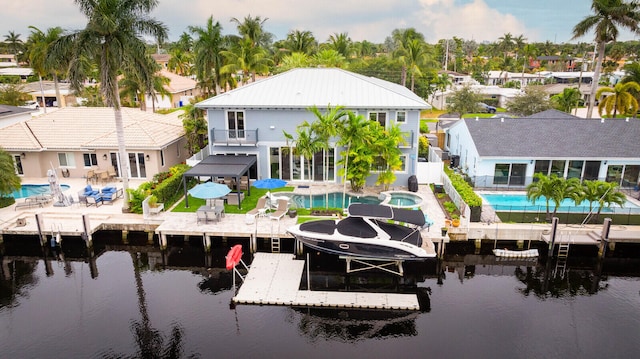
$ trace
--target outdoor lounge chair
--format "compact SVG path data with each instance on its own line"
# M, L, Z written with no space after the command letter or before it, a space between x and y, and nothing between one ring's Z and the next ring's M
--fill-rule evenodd
M278 206L275 212L271 213L270 215L270 219L274 220L272 219L278 220L283 217L286 213L288 209L288 200L280 199L278 201Z
M259 214L260 214L261 210L263 211L267 209L266 204L267 198L265 197L260 197L258 200L258 201L255 208L251 210L246 213L247 215L251 215L255 216Z
M101 196L93 195L91 196L86 196L86 206L88 207L93 205L97 207L98 207L103 204L103 201Z

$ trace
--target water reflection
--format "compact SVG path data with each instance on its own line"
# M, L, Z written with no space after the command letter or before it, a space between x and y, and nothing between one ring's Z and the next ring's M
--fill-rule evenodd
M290 309L295 312L298 319L297 328L299 332L313 342L322 339L349 343L369 339L378 339L388 337L416 336L418 333L415 321L421 313L414 311L361 310L351 309L309 308L294 308Z

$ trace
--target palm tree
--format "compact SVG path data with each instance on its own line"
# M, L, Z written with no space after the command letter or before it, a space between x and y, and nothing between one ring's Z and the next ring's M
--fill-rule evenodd
M514 38L512 34L511 33L507 33L502 36L498 38L498 48L502 51L504 55L504 59L508 58L507 57L507 54L512 50L515 44Z
M289 55L285 56L282 60L278 68L278 71L286 71L295 68L301 68L308 67L312 60L306 53L298 52L294 52Z
M631 92L634 91L636 93L640 92L640 85L635 82L628 82L624 83L618 83L613 87L601 87L596 93L596 98L600 98L604 94L609 94L601 100L598 106L598 109L601 116L604 111L607 115L615 118L618 111L622 114L631 114L635 116L638 109L638 102Z
M200 151L206 144L206 138L208 130L206 121L203 115L203 110L196 108L194 103L190 103L180 108L185 112L179 116L183 120L183 125L187 139L187 146L190 156Z
M640 19L640 4L636 1L626 2L623 0L593 0L591 7L593 14L586 17L573 27L573 39L578 38L595 29L595 41L597 45L597 59L592 81L591 94L588 105L587 114L587 118L591 118L596 97L594 95L597 91L602 64L605 53L605 44L616 41L619 33L618 27L625 28L636 34L640 34L640 29L638 26Z
M231 22L237 23L237 30L241 36L250 40L252 47L260 47L267 48L271 44L273 36L272 34L264 31L263 26L268 19L268 18L263 19L259 16L253 17L247 15L242 22L236 18L231 18Z
M193 57L191 53L187 52L180 48L176 47L170 51L171 58L168 62L168 69L173 72L179 75L183 76L187 76L191 75L192 69L192 65Z
M287 146L293 147L293 154L302 156L307 166L307 177L310 185L312 179L311 162L315 153L321 149L321 144L310 125L305 121L296 127L296 136L295 138L290 134L283 130L284 135L287 140ZM310 198L310 208L312 207L313 203L311 192L311 186L309 186L310 192L309 194ZM289 141L293 141L290 144Z
M261 47L253 46L250 38L244 38L233 44L230 50L222 50L221 54L226 58L227 62L220 70L221 73L230 74L232 75L239 71L243 72L241 81L243 84L247 82L249 78L254 82L256 73L263 74L268 72L271 61L265 49Z
M155 37L160 44L167 36L167 28L160 22L148 16L159 3L154 0L73 0L88 19L85 29L63 36L53 44L51 51L53 57L57 58L72 48L71 61L69 65L69 75L72 87L77 90L81 90L87 74L84 67L78 65L85 57L99 64L100 78L100 89L108 106L113 107L114 111L118 148L124 192L123 211L129 212L128 189L129 163L126 147L117 78L119 70L123 64L138 68L138 73L144 74L147 54L144 40L138 36L147 35Z
M9 31L7 35L4 35L5 39L5 43L8 44L8 48L14 56L18 67L19 67L20 62L18 58L18 55L23 48L23 42L20 38L21 34L17 34L13 31Z
M426 45L425 43L417 39L412 39L403 44L402 44L398 50L400 54L399 59L407 69L410 76L411 87L411 91L414 91L415 87L415 76L422 76L421 67L425 65L429 61L429 56Z
M313 35L311 31L292 30L287 34L287 38L283 43L284 47L290 52L293 53L297 52L302 53L309 55L314 51L317 46L317 42Z
M575 199L581 188L579 180L577 178L565 179L556 175L552 175L549 177L540 173L536 173L534 176L534 182L533 182L527 186L527 199L532 201L533 205L539 199L544 197L546 204L546 219L551 221L550 204L552 201L555 205L553 213L554 217L563 199L568 198Z
M376 184L383 184L385 191L389 189L389 185L395 181L396 177L394 172L400 169L402 165L402 162L400 157L401 152L398 146L407 142L406 141L398 124L391 125L388 130L378 126L370 124L374 126L374 132L377 132L377 136L372 137L377 138L376 143L377 153L379 153L379 157L382 162L384 167L380 173Z
M223 57L221 52L224 48L224 44L225 40L222 35L222 28L219 22L213 22L213 16L208 18L206 27L198 27L190 26L189 29L191 33L197 36L193 44L195 56L194 67L195 73L206 97L220 93L220 70L223 65Z
M618 184L611 182L605 182L599 187L601 194L598 200L598 207L597 218L599 218L601 212L604 207L610 208L612 204L616 204L622 207L626 202L626 198L625 194L617 190Z
M314 55L313 60L315 64L320 66L327 67L332 67L341 68L346 65L346 60L344 56L337 51L333 49L326 49L320 51Z
M27 54L31 68L38 74L40 84L43 110L47 114L44 91L42 81L42 77L50 74L53 76L56 93L56 99L58 106L61 106L61 98L59 89L57 72L61 69L61 63L66 62L61 59L54 59L48 55L50 46L59 39L63 32L62 28L58 27L48 29L46 33L33 26L28 26L32 31L27 41Z
M393 45L392 49L394 58L400 59L402 64L401 85L406 87L406 75L408 69L406 63L401 60L401 57L405 56L406 52L406 48L409 46L408 43L413 40L424 42L424 36L413 28L406 29L396 29L392 31L392 35L390 41Z
M20 177L16 174L16 170L12 156L7 152L4 149L0 148L0 198L6 197L10 197L11 193L15 190L19 189L21 185L21 181Z
M552 96L551 99L556 108L564 112L571 113L572 110L578 106L578 103L581 98L581 94L578 88L565 88L562 93Z
M335 33L330 36L328 40L329 44L328 43L328 48L336 51L340 54L347 59L351 56L351 46L352 42L347 33Z
M329 173L329 150L333 148L329 142L331 138L336 136L338 132L338 125L343 117L345 116L344 107L339 106L332 108L328 106L327 112L323 114L316 106L307 109L315 115L316 119L311 125L318 138L319 146L324 152L323 180L331 180L326 177ZM328 207L328 191L325 191L327 196L326 204Z
M367 136L367 126L369 121L362 115L357 115L351 111L347 111L346 116L338 127L339 140L337 144L339 146L346 146L346 150L342 152L340 161L343 165L342 171L343 179L343 209L346 202L346 187L349 171L349 157L353 146L357 146L363 142Z

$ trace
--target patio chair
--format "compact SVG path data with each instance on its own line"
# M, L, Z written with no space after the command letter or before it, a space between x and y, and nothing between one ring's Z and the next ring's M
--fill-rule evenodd
M114 181L117 176L117 174L114 167L113 166L109 166L111 167L107 168L107 173L110 179Z
M95 206L98 207L103 204L103 201L101 196L93 195L91 196L86 196L86 205L87 207L91 206Z
M86 184L95 183L96 179L96 176L94 170L88 170L86 176Z
M266 204L267 198L265 197L260 197L257 203L255 208L247 212L246 214L255 216L261 214L261 210L263 212L265 211L267 207L267 202Z
M207 213L204 211L198 211L196 212L197 216L197 224L199 224L202 222L207 223L208 219L207 218Z
M239 186L238 190L242 191L243 190L248 190L249 184L248 176L242 176L240 180Z
M286 213L288 209L288 200L280 199L278 201L278 205L276 211L270 214L270 219L275 220L273 219L278 220L283 217Z
M110 178L108 172L106 171L100 173L100 179L103 185L105 185L109 182Z

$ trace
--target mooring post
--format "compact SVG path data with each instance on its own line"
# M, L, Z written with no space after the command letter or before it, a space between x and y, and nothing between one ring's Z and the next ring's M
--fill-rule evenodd
M90 226L89 217L87 214L83 214L82 217L83 224L84 230L84 237L87 249L88 247L89 249L92 245L92 236Z
M43 233L44 224L43 226L43 218L41 213L36 213L35 216L37 228L38 233L41 246L45 246L47 241L46 236L47 235Z
M167 246L167 238L165 233L160 232L159 234L158 232L160 245L161 250L166 250Z
M148 241L147 239L147 244L152 245L153 245L154 241L154 232L152 231L147 231Z
M251 235L250 236L250 252L252 253L256 253L257 251L257 235L253 234Z
M610 244L609 240L609 236L610 228L612 220L611 218L605 218L603 224L603 226L601 234L601 240L599 245L598 258L602 258L605 256L607 248L607 244Z
M204 248L206 253L209 253L211 250L211 240L209 236L205 233L203 233L203 242Z
M123 244L127 244L129 243L128 239L128 235L129 231L125 229L123 229L121 235L121 237Z
M517 240L516 245L517 243L517 248L521 250L524 248L524 240Z
M89 258L89 264L90 274L92 279L96 279L98 276L98 272L96 258L94 254L94 251L92 246L87 249Z
M550 234L550 238L548 252L548 256L550 259L553 255L557 231L557 228L559 220L558 217L553 217L552 220L552 226Z

